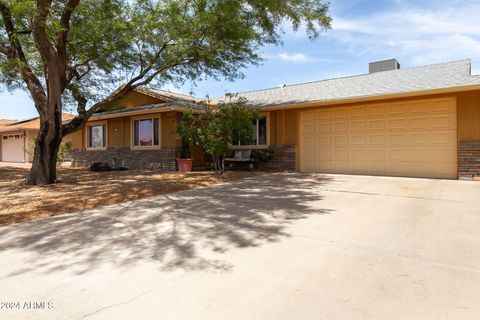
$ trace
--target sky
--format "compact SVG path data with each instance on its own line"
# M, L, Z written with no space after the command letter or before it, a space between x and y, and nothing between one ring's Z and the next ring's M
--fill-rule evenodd
M367 73L369 62L392 58L396 58L403 68L462 59L472 58L472 74L480 74L480 21L477 16L480 11L480 1L461 0L414 1L396 0L349 0L331 0L330 13L333 20L332 29L325 32L316 40L310 41L302 30L295 32L286 27L282 46L265 46L262 50L264 61L259 67L251 67L244 70L245 78L234 82L209 80L199 82L195 85L187 84L180 88L168 86L164 89L185 93L193 92L198 97L209 97L221 96L229 92L239 92L339 77ZM29 95L18 90L12 93L0 91L0 118L15 119L24 119L36 116L36 112Z

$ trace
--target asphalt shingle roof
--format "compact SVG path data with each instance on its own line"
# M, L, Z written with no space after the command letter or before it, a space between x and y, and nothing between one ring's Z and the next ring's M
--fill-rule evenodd
M249 104L257 106L270 106L322 101L335 100L405 93L466 86L471 85L480 85L480 75L471 75L471 60L463 60L417 67L394 70L354 76L297 84L267 89L238 93L238 97L245 97ZM212 100L217 102L224 101L226 97L219 97Z
M142 86L135 89L135 91L136 91L148 94L160 99L164 100L168 102L173 101L196 102L201 102L205 100L193 96L174 92L163 90L150 88Z

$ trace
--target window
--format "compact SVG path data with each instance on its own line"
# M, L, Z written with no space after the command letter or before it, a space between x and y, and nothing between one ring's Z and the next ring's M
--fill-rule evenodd
M248 144L237 140L234 140L234 145L250 145L263 146L267 145L267 120L266 116L261 116L260 118L253 121L253 142Z
M156 147L160 146L159 131L159 118L147 118L145 119L139 119L133 121L133 147Z
M99 125L91 125L87 126L87 148L92 149L99 149L106 148L106 126L105 124L101 124Z

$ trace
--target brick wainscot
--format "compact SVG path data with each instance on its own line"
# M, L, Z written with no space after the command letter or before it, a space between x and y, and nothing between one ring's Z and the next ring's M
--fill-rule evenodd
M480 181L480 142L476 141L477 142L464 142L460 143L459 147L459 151L458 172L460 180L471 180Z
M113 166L114 164L131 169L144 169L160 171L176 171L176 163L175 159L179 153L179 149L171 148L167 148L148 150L132 150L129 148L111 148L104 150L81 150L77 149L72 151L72 166L89 166L96 162L102 162L107 163Z

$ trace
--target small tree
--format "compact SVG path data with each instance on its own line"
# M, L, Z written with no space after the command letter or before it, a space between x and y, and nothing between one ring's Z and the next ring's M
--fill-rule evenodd
M218 108L206 107L205 112L194 112L190 110L184 113L181 122L178 127L178 132L182 141L188 141L191 145L202 146L206 154L212 157L214 171L222 176L224 169L224 162L225 156L234 141L241 141L245 143L249 143L253 141L253 121L259 117L258 110L247 106L244 100L240 99L236 101L220 104Z
M181 84L188 79L193 81L207 77L233 79L243 77L242 70L249 65L258 64L261 60L260 46L281 44L282 27L290 24L294 30L304 27L310 39L316 38L321 30L329 28L328 5L320 0L246 0L238 1L208 0L0 0L0 88L5 87L11 89L20 88L29 92L40 118L40 128L35 145L33 164L26 183L33 185L49 184L57 181L56 172L57 153L63 137L81 129L94 113L114 103L139 86L151 84L163 86L168 83ZM78 116L68 123L62 123L63 108L68 105L77 107Z

